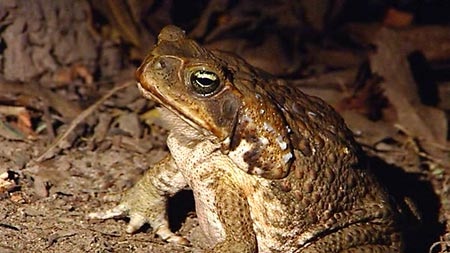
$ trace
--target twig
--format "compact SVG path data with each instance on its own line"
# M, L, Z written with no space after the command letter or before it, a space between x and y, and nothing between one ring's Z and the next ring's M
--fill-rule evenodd
M450 242L445 240L443 241L439 241L432 244L429 249L429 253L430 253L434 252L435 248L436 250L438 246L440 246L440 250L439 252L445 253L446 251L448 245L449 247L450 243ZM444 249L445 251L443 251Z
M119 91L126 88L135 83L134 81L126 81L126 82L112 89L96 102L92 105L87 108L83 111L72 121L67 129L41 154L34 160L37 162L41 162L49 158L53 149L59 145L76 127L79 124L91 114L104 102L114 94Z
M422 151L424 143L430 144L444 152L448 152L449 151L447 147L445 146L432 141L429 141L423 138L415 136L402 125L397 123L393 125L395 127L407 135L410 139L413 146L414 151L419 157L427 159L437 165L441 166L445 168L449 168L446 162L429 154L424 151Z

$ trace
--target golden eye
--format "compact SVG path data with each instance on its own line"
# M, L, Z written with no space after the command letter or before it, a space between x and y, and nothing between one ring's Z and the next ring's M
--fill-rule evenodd
M210 71L204 70L198 70L194 72L193 72L190 77L190 82L193 89L196 93L202 96L210 96L216 93L219 89L218 89L220 85L220 80L219 76L215 73Z

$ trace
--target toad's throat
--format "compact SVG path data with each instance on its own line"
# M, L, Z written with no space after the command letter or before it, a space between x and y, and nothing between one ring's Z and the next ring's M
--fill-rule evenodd
M175 109L164 96L163 96L155 89L151 85L143 84L138 81L137 84L138 88L143 96L154 101L165 108L185 122L190 126L201 134L207 136L212 135L211 131L207 130L212 128L206 128L200 127L206 125L206 122L197 122L199 121L191 118L193 117L188 117L185 112Z

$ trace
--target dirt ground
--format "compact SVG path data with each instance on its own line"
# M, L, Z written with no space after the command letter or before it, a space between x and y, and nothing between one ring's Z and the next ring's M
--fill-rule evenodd
M250 1L194 1L188 6L182 1L6 1L0 2L0 252L199 252L208 247L208 239L198 227L192 195L188 189L170 199L169 211L172 230L190 240L190 246L173 245L157 238L148 225L134 234L126 234L127 219L89 220L86 214L111 208L119 202L121 193L132 186L145 171L167 154L165 127L155 110L155 104L142 98L135 87L133 73L165 24L177 24L206 46L235 52L251 63L279 77L289 79L307 93L321 97L334 106L344 118L369 157L372 169L405 211L401 222L404 226L407 252L450 252L450 132L448 127L450 111L450 21L439 15L450 8L439 1L430 1L420 9L394 5L380 0L373 6L360 4L356 1L339 1L342 5L325 1L316 1L316 5L306 1L269 1L257 6Z
M126 220L90 221L85 217L89 212L98 211L113 206L119 199L113 195L120 193L125 187L129 187L146 168L166 152L157 151L146 154L138 154L119 149L112 148L101 152L96 152L76 150L60 155L48 164L42 165L27 166L18 176L20 180L20 190L12 192L9 197L3 196L1 203L1 241L0 252L161 252L191 252L190 248L185 248L168 244L157 238L146 228L134 235L129 235L124 232ZM8 143L2 142L2 151L25 156L35 150L35 145L21 145L17 143ZM183 226L179 223L175 229L180 229L180 233L189 237L191 232L197 225L192 213L188 214L186 209L183 220ZM188 196L182 200L191 202L194 200ZM194 210L191 205L190 211Z

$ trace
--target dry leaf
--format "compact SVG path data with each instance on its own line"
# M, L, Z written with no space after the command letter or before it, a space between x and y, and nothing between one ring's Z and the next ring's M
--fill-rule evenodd
M405 27L411 25L412 22L414 17L413 13L408 12L399 10L394 8L389 8L387 11L383 21L384 24L391 27L397 27L397 28L401 27Z
M422 147L427 153L438 159L445 159L445 154L440 150L435 148L435 144L444 146L446 144L447 124L444 112L434 108L422 105L418 96L416 85L411 73L407 59L407 55L411 49L406 48L401 38L395 31L385 28L381 28L375 37L374 42L377 47L376 53L372 54L370 57L371 68L374 73L384 78L384 82L380 83L389 102L396 108L398 116L398 124L404 127L408 132L421 141Z

